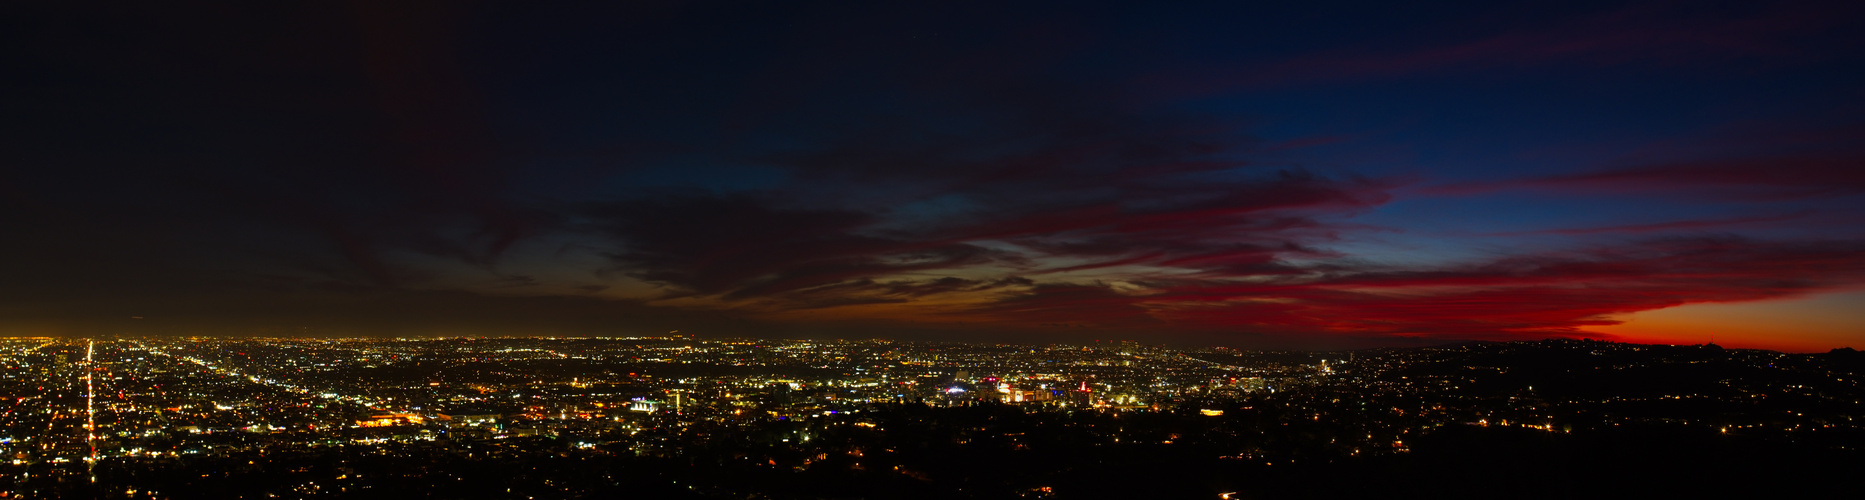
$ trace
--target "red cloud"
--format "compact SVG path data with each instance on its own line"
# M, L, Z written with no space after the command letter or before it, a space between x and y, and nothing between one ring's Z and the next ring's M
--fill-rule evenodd
M995 316L1010 322L1084 321L1106 326L1147 326L1202 331L1301 334L1367 334L1499 338L1578 334L1583 327L1616 324L1613 315L1696 303L1743 301L1786 297L1853 286L1865 281L1865 242L1777 243L1725 238L1657 240L1630 247L1557 255L1510 258L1468 267L1434 270L1359 270L1272 279L1180 281L1145 293L1120 293L1107 285L1052 285L1014 294L970 312Z
M1727 199L1774 200L1824 197L1865 192L1865 156L1847 154L1831 156L1771 158L1737 160L1718 160L1668 163L1604 170L1586 173L1492 182L1447 184L1429 190L1440 194L1464 194L1505 189L1536 189L1589 192L1696 192Z
M1493 233L1486 234L1483 236L1519 236L1540 234L1581 235L1613 233L1646 233L1682 229L1701 229L1718 228L1766 222L1778 222L1802 218L1810 213L1805 211L1784 215L1674 221L1658 223L1625 225L1600 227Z

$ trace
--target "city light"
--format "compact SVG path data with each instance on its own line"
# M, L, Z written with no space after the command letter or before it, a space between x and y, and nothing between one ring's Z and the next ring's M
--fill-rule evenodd
M0 340L0 380L17 388L46 388L0 400L0 451L11 455L12 477L49 478L64 474L119 491L184 491L173 483L125 482L123 471L174 466L177 457L254 462L337 453L341 446L367 453L417 453L427 461L569 454L579 460L678 460L729 443L725 464L755 456L766 466L795 472L833 466L857 472L911 453L888 436L921 436L911 443L962 450L985 443L1012 452L1049 448L1065 435L1092 450L1225 450L1210 461L1282 468L1304 456L1323 461L1412 454L1422 435L1469 428L1484 432L1529 430L1550 438L1634 427L1700 428L1718 437L1851 446L1837 432L1859 431L1865 416L1833 412L1855 405L1859 376L1838 374L1822 357L1682 346L1663 348L1591 341L1549 340L1442 349L1360 351L1346 357L1307 353L1168 348L1127 344L1114 348L860 341L837 342L671 338L586 339L488 338L468 341L428 339L120 339L73 341ZM1627 395L1605 384L1571 399L1550 399L1564 374L1511 387L1504 383L1521 360L1579 351L1587 362L1551 373L1623 374L1641 370L1699 370L1709 365L1747 372L1745 378L1717 377L1679 393ZM377 477L355 468L319 480L338 489L367 486ZM1264 444L1259 437L1296 431L1326 438L1323 445ZM1694 405L1714 404L1736 409L1791 401L1804 401L1786 412L1698 411ZM895 472L918 482L933 475L914 466ZM1061 490L1019 489L1026 495L1059 495ZM7 483L52 489L51 481ZM971 381L983 381L993 390L969 391ZM568 351L586 362L562 365ZM405 362L419 370L383 371ZM833 461L838 456L861 457L863 463Z

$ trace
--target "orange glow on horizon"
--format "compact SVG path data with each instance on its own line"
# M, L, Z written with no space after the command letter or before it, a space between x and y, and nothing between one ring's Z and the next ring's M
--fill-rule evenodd
M1622 324L1590 328L1589 331L1615 336L1619 341L1658 344L1700 344L1712 342L1724 347L1768 349L1789 352L1822 352L1841 347L1865 348L1865 290L1817 295L1793 299L1735 303L1694 304L1627 315Z

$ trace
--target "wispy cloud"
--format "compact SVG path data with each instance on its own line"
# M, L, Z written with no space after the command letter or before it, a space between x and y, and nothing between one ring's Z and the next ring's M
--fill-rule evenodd
M1726 228L1745 225L1788 221L1803 218L1812 212L1801 211L1788 214L1777 215L1712 219L1700 219L1682 220L1654 223L1591 227L1486 233L1480 236L1509 237L1539 235L1587 235L1621 233L1647 233L1677 230L1696 230Z
M1211 74L1210 70L1149 79L1146 83L1198 95L1329 81L1363 81L1467 69L1514 68L1561 63L1589 66L1632 64L1686 65L1746 58L1757 61L1805 61L1839 54L1838 49L1806 39L1845 28L1844 19L1859 14L1859 7L1841 4L1756 4L1735 8L1720 8L1689 2L1650 2L1609 11L1575 16L1552 15L1532 23L1516 19L1498 22L1495 34L1433 44L1364 46L1310 53L1267 64L1258 63ZM1420 26L1420 30L1466 31L1469 24L1458 26Z

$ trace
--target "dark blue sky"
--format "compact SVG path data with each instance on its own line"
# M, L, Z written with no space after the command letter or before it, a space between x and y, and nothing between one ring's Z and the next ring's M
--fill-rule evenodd
M1865 45L1859 8L1837 3L1688 2L1173 4L1102 4L679 2L586 6L440 2L424 5L13 7L3 26L7 168L1 171L0 334L638 334L680 329L701 334L1047 340L1130 338L1253 346L1331 347L1572 336L1811 350L1858 344L1865 319L1865 210Z

